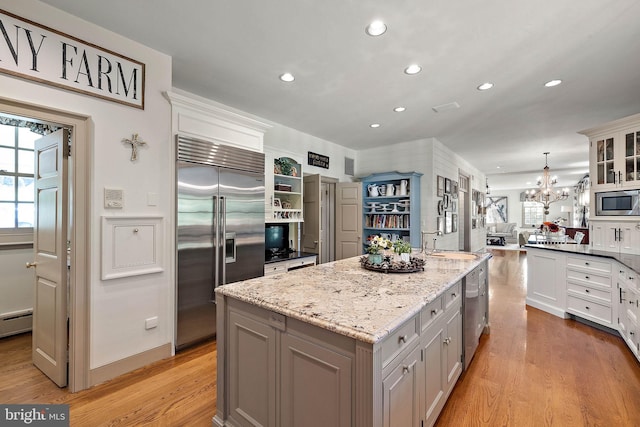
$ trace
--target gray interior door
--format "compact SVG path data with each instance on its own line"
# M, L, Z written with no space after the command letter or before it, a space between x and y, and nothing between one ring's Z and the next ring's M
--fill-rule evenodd
M67 234L67 157L65 150L68 133L67 129L62 129L35 141L35 196L34 261L26 266L35 268L35 283L32 340L32 358L35 365L60 387L67 386L68 343L67 330L67 292L68 287L67 252L66 248Z
M310 253L321 254L321 236L321 182L320 175L315 175L304 176L303 180L304 186L303 198L304 214L304 218L302 242L302 250Z
M358 182L356 183L340 183L336 184L336 230L335 234L336 260L357 256L363 254L362 239L362 184Z

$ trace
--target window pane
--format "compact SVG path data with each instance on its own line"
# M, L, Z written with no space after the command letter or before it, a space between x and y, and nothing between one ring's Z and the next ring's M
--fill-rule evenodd
M34 221L34 204L30 203L19 203L18 206L18 227L21 228L33 227Z
M9 176L0 176L0 201L15 201L15 177Z
M21 127L18 132L19 132L18 141L18 147L21 148L34 149L34 141L42 137L42 135L36 133L30 132L29 128Z
M18 201L23 202L34 202L34 178L26 177L18 177Z
M22 150L18 150L18 173L25 174L34 174L34 155L33 151Z
M15 147L15 128L12 126L4 125L0 125L0 145Z
M0 170L8 172L15 172L15 150L11 148L4 148L0 147Z
M15 228L15 207L14 203L0 203L0 228Z

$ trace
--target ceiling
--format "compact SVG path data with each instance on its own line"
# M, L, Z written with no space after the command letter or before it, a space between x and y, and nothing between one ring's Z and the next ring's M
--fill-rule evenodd
M434 137L488 175L491 191L528 188L544 168L544 152L549 151L549 166L561 186L571 186L588 172L588 141L576 132L640 112L640 3L636 0L539 0L535 1L471 0L390 1L374 0L132 0L43 0L49 4L167 54L173 57L173 86L355 150L424 138ZM364 28L375 19L382 19L389 27L383 36L369 37ZM403 69L414 62L423 68L417 75L406 75ZM456 102L461 107L435 113L433 107ZM286 71L295 75L295 82L285 83L277 78ZM561 78L562 85L546 89L544 82ZM489 91L476 90L485 81L496 85ZM402 113L392 111L396 106L407 107Z

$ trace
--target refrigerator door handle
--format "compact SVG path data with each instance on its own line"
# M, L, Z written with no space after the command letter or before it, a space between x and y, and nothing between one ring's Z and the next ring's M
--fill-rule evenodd
M214 269L214 278L213 285L211 291L211 301L215 303L216 300L215 295L215 289L219 282L219 270L217 266L219 265L219 232L218 234L219 218L218 199L217 195L212 197L213 207L213 237L214 257L213 261Z
M220 216L220 227L221 235L224 240L221 244L222 254L222 258L223 262L221 263L222 275L222 285L226 284L226 264L227 256L226 245L227 241L226 224L226 197L220 196L221 213ZM233 254L235 257L235 249ZM233 240L235 243L235 238Z

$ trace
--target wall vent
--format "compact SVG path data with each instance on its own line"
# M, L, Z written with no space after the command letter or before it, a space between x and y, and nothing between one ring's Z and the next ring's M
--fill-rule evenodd
M344 174L350 176L354 176L354 159L346 157L345 158L345 169Z
M456 102L452 102L450 103L444 104L432 107L433 111L437 112L441 112L449 110L456 109L460 108L460 105Z

